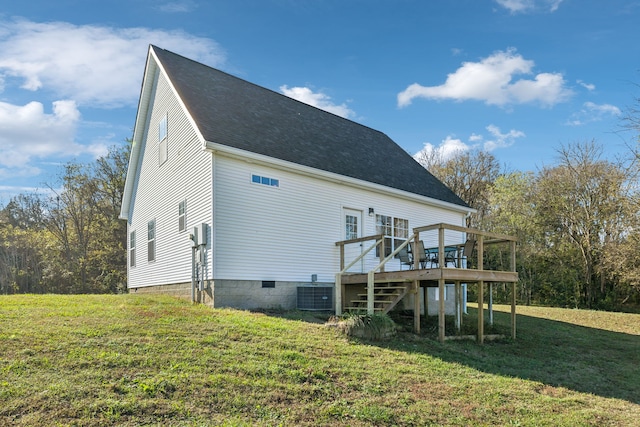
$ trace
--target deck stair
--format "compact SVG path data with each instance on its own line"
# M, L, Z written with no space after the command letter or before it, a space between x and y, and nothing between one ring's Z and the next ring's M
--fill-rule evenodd
M380 314L386 314L396 306L404 297L408 293L410 285L408 284L400 284L383 283L374 285L374 312ZM357 313L367 313L367 293L363 293L361 294L357 294L358 299L352 300L350 302L350 306L345 308L347 311ZM365 286L365 292L367 289Z

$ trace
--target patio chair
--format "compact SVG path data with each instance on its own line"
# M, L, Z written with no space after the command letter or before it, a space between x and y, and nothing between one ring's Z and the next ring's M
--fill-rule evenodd
M445 247L445 263L444 267L448 267L449 265L450 263L455 269L457 265L457 259L458 251L457 247L453 246L449 246Z
M468 269L470 261L476 242L475 238L472 236L468 236L463 248L463 254L462 252L463 259L464 259L468 260L467 261L466 265Z
M415 242L411 243L413 255L418 257L419 264L422 269L426 268L427 262L431 262L433 268L433 259L430 255L432 254L427 254L423 240L418 241L417 250L415 247ZM437 258L435 262L437 263Z
M402 266L405 265L409 266L409 269L413 269L413 261L408 250L407 246L405 246L398 252L398 256L400 260L401 264L401 269L402 271Z

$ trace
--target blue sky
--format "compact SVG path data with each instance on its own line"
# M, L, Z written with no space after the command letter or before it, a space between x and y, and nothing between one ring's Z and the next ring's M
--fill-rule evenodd
M555 163L556 149L565 144L595 140L605 147L607 156L622 154L634 136L620 131L622 117L640 94L640 0L313 0L117 0L113 1L29 0L0 5L0 206L15 194L45 189L67 161L89 162L131 136L148 45L153 44L220 69L257 84L327 110L386 133L413 156L423 150L439 150L445 157L456 150L481 149L489 151L509 170L535 170Z

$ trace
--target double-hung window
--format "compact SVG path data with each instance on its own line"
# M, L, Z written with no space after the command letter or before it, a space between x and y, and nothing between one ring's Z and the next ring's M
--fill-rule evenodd
M130 236L129 240L130 240L129 246L130 244L129 253L129 263L130 267L135 267L136 257L136 234L135 230L130 232Z
M408 220L384 215L376 214L376 234L382 234L384 239L385 253L385 257L389 255L408 238L408 232L409 228L408 224ZM379 248L376 248L376 256L380 257Z
M148 262L155 261L156 257L156 223L155 219L148 222L148 234L147 238L148 244Z

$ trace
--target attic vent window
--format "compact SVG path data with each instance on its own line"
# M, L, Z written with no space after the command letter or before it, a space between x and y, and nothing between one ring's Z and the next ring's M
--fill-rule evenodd
M252 183L264 185L272 187L279 187L279 180L277 179L267 177L254 174L253 174L251 178Z

